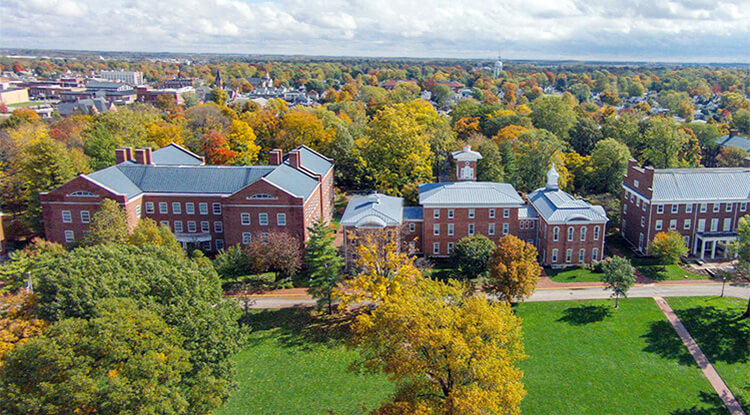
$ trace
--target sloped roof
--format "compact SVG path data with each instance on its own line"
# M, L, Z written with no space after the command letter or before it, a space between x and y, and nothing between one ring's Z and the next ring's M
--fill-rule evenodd
M452 157L457 161L476 161L482 159L482 157L480 153L471 149L471 146L465 145L462 150L458 151L452 152Z
M750 199L750 168L687 168L685 169L667 169L655 170L654 179L652 187L653 191L652 202L665 201L724 200L745 200Z
M604 222L608 221L604 207L592 205L582 200L575 199L573 196L559 189L554 189L540 188L529 194L528 199L538 214L542 216L547 223L565 223L588 222Z
M407 220L416 221L423 220L424 216L423 207L419 206L409 206L403 208L403 219L409 221Z
M318 183L318 181L294 168L284 165L274 167L265 177L266 180L289 193L295 196L306 198L314 191Z
M750 137L735 135L730 136L728 134L717 138L716 142L721 146L732 146L737 147L750 152Z
M202 157L174 143L170 143L170 144L162 148L152 152L152 163L158 165L203 165L204 162Z
M516 205L522 205L523 201L512 185L506 183L480 182L464 181L466 182L449 182L424 184L419 186L419 203L422 205L436 205L451 206L467 204L479 206Z
M340 222L342 226L357 227L376 227L397 226L402 224L403 220L403 198L389 196L376 193L367 196L355 197L350 200Z
M114 192L125 195L129 198L135 197L143 192L136 184L131 181L129 177L122 172L117 166L112 166L86 175L84 176Z
M329 159L312 149L304 145L297 148L300 154L300 163L302 167L314 173L324 176L333 166L333 161ZM289 164L287 155L284 162L285 164Z

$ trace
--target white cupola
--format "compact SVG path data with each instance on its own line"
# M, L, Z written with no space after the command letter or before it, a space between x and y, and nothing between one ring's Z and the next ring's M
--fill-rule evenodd
M558 182L560 176L558 172L557 172L553 163L552 167L550 169L547 173L547 177L546 190L559 190L559 186Z

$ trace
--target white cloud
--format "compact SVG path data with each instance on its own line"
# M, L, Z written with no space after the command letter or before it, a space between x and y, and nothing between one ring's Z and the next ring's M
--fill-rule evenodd
M680 59L697 60L750 61L750 5L747 0L638 0L626 2L619 0L373 0L283 0L275 1L203 0L5 0L0 5L0 45L7 47L197 52L276 53L395 56L492 57L500 50L506 58L580 58L664 60Z

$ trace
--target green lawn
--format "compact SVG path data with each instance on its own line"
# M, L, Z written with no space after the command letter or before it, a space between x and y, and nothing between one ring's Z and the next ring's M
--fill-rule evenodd
M642 258L631 258L631 264L635 267L646 277L651 279L660 281L663 280L704 280L709 278L705 276L693 273L684 269L678 264L674 264L664 265L660 264L658 259L651 257L644 257Z
M555 269L544 267L544 274L554 281L563 283L568 282L600 282L602 274L594 271L581 268Z
M348 366L357 356L356 352L346 348L342 341L343 331L334 324L322 325L312 318L308 309L287 309L255 312L251 315L248 322L254 328L248 347L234 358L237 364L236 379L238 386L227 403L218 411L216 415L242 414L267 415L329 414L362 414L377 407L393 393L394 385L383 376L358 374L348 370Z
M678 297L667 299L669 303L730 389L743 404L746 411L750 411L750 390L743 388L750 380L750 320L738 321L736 317L742 314L747 306L747 300L735 298L701 297L694 298Z
M691 357L685 348L675 347L680 341L673 329L651 298L622 299L618 310L611 309L611 300L539 303L522 303L516 312L522 317L526 351L530 358L521 363L528 395L522 405L522 414L661 414L683 415L724 414L726 411L695 363L682 363Z

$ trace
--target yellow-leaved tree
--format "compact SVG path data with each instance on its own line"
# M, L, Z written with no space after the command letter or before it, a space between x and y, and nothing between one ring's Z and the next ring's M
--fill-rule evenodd
M334 291L334 297L343 305L364 304L377 305L390 295L399 295L405 285L422 276L414 264L414 258L398 250L397 238L387 235L386 231L380 230L371 231L360 231L359 235L350 234L348 237L352 239L355 246L356 258L354 265L359 272L353 278L343 281Z
M537 261L537 251L534 246L512 235L505 235L499 241L490 258L489 268L490 274L484 291L496 295L501 301L510 302L523 299L534 293L541 269Z
M526 394L522 382L522 372L515 364L524 357L520 319L515 316L508 304L491 302L482 296L474 296L457 283L451 285L421 277L402 286L398 295L388 295L371 314L359 314L353 326L356 342L362 354L362 366L374 371L381 371L400 384L392 401L385 402L374 414L520 414L520 402Z
M5 296L0 304L0 367L2 364L2 360L5 354L12 350L18 345L23 343L34 337L41 335L50 323L39 318L38 315L37 296L20 291L12 295Z

